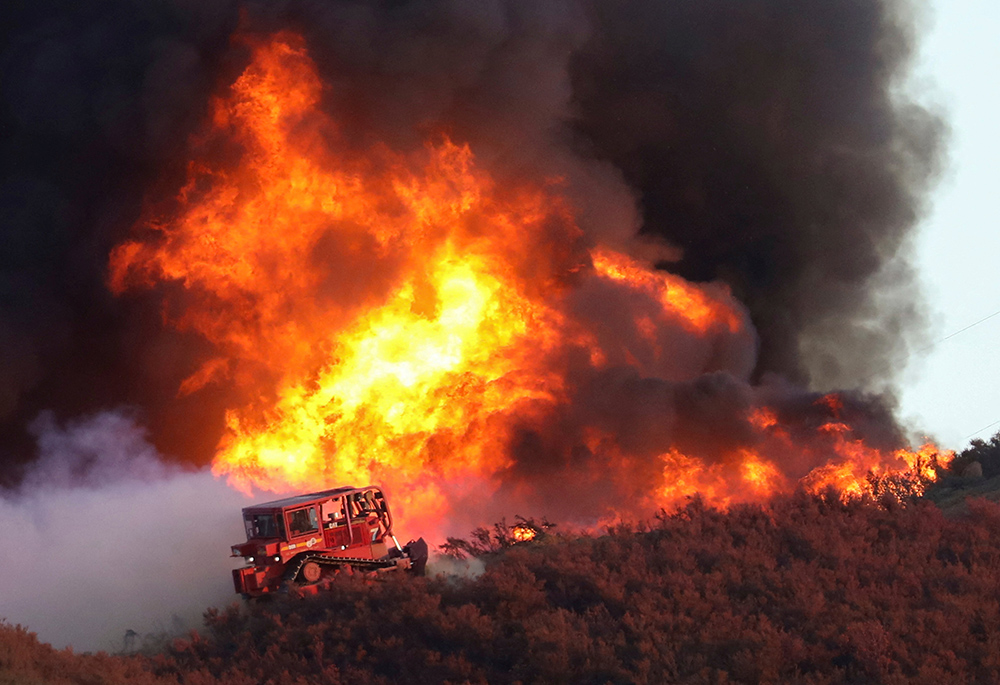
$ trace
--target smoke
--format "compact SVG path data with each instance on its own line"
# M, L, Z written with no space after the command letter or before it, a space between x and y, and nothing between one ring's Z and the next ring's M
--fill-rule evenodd
M207 356L202 340L161 326L158 296L113 300L105 287L107 253L139 218L144 197L172 193L182 176L187 141L206 113L210 93L232 80L246 62L245 47L228 41L239 21L261 33L291 26L302 31L329 87L325 105L359 149L378 141L403 151L442 131L470 144L494 177L559 176L584 230L608 244L659 257L668 268L694 281L726 281L749 310L761 340L754 378L773 372L821 388L865 383L891 389L893 370L924 322L918 291L907 263L907 245L940 161L943 123L899 94L915 41L911 5L902 1L801 3L763 0L748 3L552 0L543 3L493 2L210 2L106 0L18 5L5 24L0 59L0 219L4 246L0 257L0 484L16 484L34 447L27 425L44 408L68 417L123 404L144 407L155 445L192 463L207 463L222 431L224 395L211 389L176 399L176 388ZM884 283L894 283L895 297L876 295Z
M40 639L59 647L70 645L79 650L120 651L147 637L169 636L200 626L205 607L224 605L234 599L229 570L233 565L227 554L229 546L246 538L238 511L247 504L242 496L212 477L208 470L192 471L165 464L140 427L127 412L105 412L60 425L49 413L41 416L30 426L38 445L38 458L19 489L0 498L0 526L4 531L4 543L0 552L0 618L28 626ZM139 637L125 639L129 630Z
M912 3L835 1L819 3L759 0L748 2L625 2L595 4L592 37L572 62L574 102L579 106L575 126L584 147L598 157L612 162L641 197L644 234L664 237L684 253L669 269L695 281L723 279L749 308L762 341L756 375L774 371L821 389L892 378L924 322L915 275L905 267L909 236L924 208L926 194L939 169L943 124L936 116L901 98L899 87L913 53L915 35ZM882 297L890 281L901 297Z
M290 20L302 26L331 86L330 107L354 140L364 145L378 139L403 148L428 131L444 128L471 144L492 173L561 175L584 229L615 245L634 244L635 231L667 241L663 265L693 281L725 281L748 307L762 339L756 377L775 372L822 389L890 379L925 324L914 274L905 267L910 234L941 164L943 122L899 94L915 45L914 4L891 1L860 3L842 0L814 5L781 0L744 2L619 2L478 3L471 5L426 2L356 5L283 4L280 17L263 10L257 16L264 25ZM901 297L879 297L890 282Z
M68 417L124 404L144 406L157 423L168 421L162 400L174 394L176 369L191 355L176 335L158 330L156 307L133 302L125 308L111 298L104 283L107 253L138 217L144 193L159 182L170 183L187 137L204 112L209 93L226 74L220 60L236 18L236 7L221 3L99 1L83 3L58 1L41 3L17 3L6 9L0 37L0 192L0 464L0 485L12 485L20 479L20 465L34 455L34 442L26 426L45 408ZM198 412L185 409L188 425L197 425Z
M462 559L456 559L452 557L441 555L436 555L427 563L426 574L431 577L442 576L446 577L474 579L485 573L485 563L480 559L473 557Z

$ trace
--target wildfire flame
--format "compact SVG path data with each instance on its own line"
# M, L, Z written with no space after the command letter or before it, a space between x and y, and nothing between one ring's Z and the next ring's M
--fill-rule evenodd
M514 540L518 542L524 542L532 540L537 536L536 530L530 526L522 524L514 526L511 530L511 534Z
M690 380L712 369L707 354L679 366L676 341L753 339L745 312L723 287L695 285L586 238L559 192L559 180L499 185L475 160L469 147L442 138L418 153L403 154L379 146L359 153L338 136L336 124L319 109L324 87L300 37L284 32L252 43L252 61L226 94L214 100L206 139L221 139L240 148L238 165L206 153L189 162L188 177L169 216L143 222L142 235L118 246L110 256L110 286L115 293L170 283L165 310L170 324L207 338L217 352L183 382L178 392L189 395L214 382L230 387L231 399L213 470L239 488L298 492L347 483L383 482L410 526L432 525L449 511L448 493L490 493L513 464L511 447L518 425L543 420L575 393L567 369L580 363L594 370L624 365L647 377ZM781 426L773 409L759 405L746 418L758 438L714 465L672 448L653 456L655 479L637 486L647 495L643 504L666 505L699 490L719 503L761 497L796 486L768 454L795 452L812 464L802 482L808 487L860 491L871 473L912 472L918 480L934 478L932 447L886 455L853 438L850 426L832 421L815 432L816 440L803 445ZM628 306L629 337L599 332L577 301L589 287L615 291ZM604 455L604 464L639 460L613 432L589 426L578 441L584 449Z

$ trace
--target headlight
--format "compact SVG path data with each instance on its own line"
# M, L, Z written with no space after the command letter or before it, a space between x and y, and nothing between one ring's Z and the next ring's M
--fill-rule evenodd
M275 562L280 562L280 556L275 556L274 559Z
M254 564L254 557L252 556L248 557L247 558L247 562L252 564L253 562Z

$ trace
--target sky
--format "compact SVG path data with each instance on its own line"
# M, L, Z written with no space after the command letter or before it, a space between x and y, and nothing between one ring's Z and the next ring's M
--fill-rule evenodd
M932 312L932 347L925 356L914 355L905 371L900 414L912 424L921 427L950 448L962 449L972 437L987 439L1000 428L1000 314L943 341L948 336L1000 310L1000 234L997 230L1000 217L996 166L1000 157L1000 133L996 124L995 108L1000 99L1000 84L995 73L1000 61L1000 5L990 0L935 0L928 8L920 58L913 84L923 100L943 109L950 126L950 159L933 199L933 209L918 232L915 250L925 295Z

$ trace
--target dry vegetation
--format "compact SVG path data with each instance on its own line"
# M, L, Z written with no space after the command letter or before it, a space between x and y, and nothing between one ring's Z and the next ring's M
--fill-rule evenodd
M40 645L26 630L0 627L0 683L298 683L871 683L1000 683L1000 504L974 501L963 516L948 519L929 501L905 506L799 495L761 506L740 506L723 514L697 502L642 529L622 527L597 537L540 535L537 540L488 554L485 573L473 579L348 578L329 593L310 600L287 599L208 612L202 634L176 640L159 654L140 656L75 655Z

